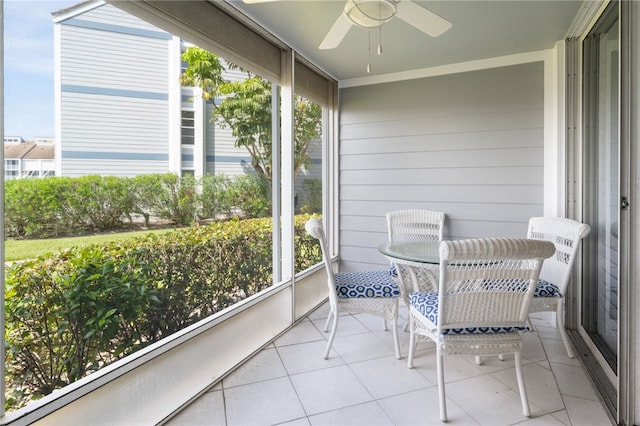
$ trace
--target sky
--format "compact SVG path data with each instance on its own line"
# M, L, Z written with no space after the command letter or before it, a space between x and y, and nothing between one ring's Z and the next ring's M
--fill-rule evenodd
M3 123L5 136L21 136L26 140L31 140L37 137L54 137L54 68L53 45L53 23L51 13L80 3L81 0L4 0L4 44L3 48L4 60L4 114Z

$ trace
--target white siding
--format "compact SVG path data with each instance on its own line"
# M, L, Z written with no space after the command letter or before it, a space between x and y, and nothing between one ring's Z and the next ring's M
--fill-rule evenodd
M168 90L168 40L152 38L85 28L63 25L61 33L62 40L61 49L61 84L66 85L71 84L91 87L112 88L167 94Z
M65 176L72 177L78 177L93 174L89 171L93 170L95 174L99 174L107 176L115 176L130 177L147 174L160 173L167 173L167 161L149 161L127 160L118 160L117 162L105 160L73 159L67 159L65 162Z
M446 215L445 238L451 239L494 236L525 237L528 218L543 213L543 147L544 143L543 100L543 63L527 64L370 86L341 89L340 134L340 253L342 270L358 270L387 265L386 259L375 248L387 240L386 211L414 208L444 211Z
M117 25L123 26L127 28L157 31L163 31L152 25L111 5L107 5L107 7L100 7L86 12L81 15L79 19L111 25L117 22Z
M147 173L163 173L169 171L169 84L178 84L169 80L170 35L107 4L62 22L60 26L60 85L61 172L65 176L78 176L94 174L129 176Z

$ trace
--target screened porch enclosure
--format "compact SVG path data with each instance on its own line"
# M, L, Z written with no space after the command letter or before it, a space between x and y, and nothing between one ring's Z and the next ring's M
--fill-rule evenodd
M569 139L565 114L570 100L565 66L568 34L577 37L581 30L567 27L555 42L542 47L395 73L338 79L270 30L268 3L233 5L233 1L140 1L132 2L106 1L106 5L120 10L256 73L273 85L271 128L273 151L270 215L273 221L273 285L164 339L56 391L1 419L0 424L183 425L208 424L438 424L435 348L423 342L419 347L414 371L406 368L408 334L402 331L405 317L398 321L403 359L395 360L390 332L381 331L380 320L366 315L345 315L329 360L321 359L327 336L322 330L326 317L327 279L321 265L297 269L294 219L301 206L314 204L323 218L334 268L342 272L389 268L389 262L376 248L387 240L386 212L412 208L445 212L444 238L526 237L528 220L535 216L580 216L575 206L581 186L575 180L579 166L578 139ZM471 358L450 359L447 395L451 405L452 424L616 424L581 360L568 358L552 317L540 314L533 319L536 330L525 335L525 380L532 407L532 419L522 418L512 359L490 359L478 367ZM321 107L322 129L316 155L308 162L310 173L296 174L296 100L299 96ZM174 154L167 154L168 163L185 174L206 172L207 166L207 147L192 143L209 124L197 120L190 109L175 112L186 132ZM584 14L596 15L597 4L571 10L571 20L585 23ZM303 200L297 197L296 188L305 188L304 178L318 179L305 187L316 191ZM246 8L265 9L263 22L254 23ZM352 61L361 61L364 50L358 50ZM183 97L189 105L195 98L191 92Z

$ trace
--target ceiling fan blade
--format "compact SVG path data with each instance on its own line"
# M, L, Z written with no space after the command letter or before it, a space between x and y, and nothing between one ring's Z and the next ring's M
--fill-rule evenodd
M401 0L397 5L397 17L403 20L416 28L432 37L436 37L442 34L452 27L451 23L443 18L409 0Z
M319 49L331 49L337 47L341 42L346 35L353 24L346 16L344 13L341 13L319 46Z

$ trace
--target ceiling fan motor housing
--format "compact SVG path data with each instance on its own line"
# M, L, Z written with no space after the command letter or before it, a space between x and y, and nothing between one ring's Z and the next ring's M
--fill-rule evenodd
M393 18L397 12L396 3L392 0L347 0L344 10L344 13L354 24L363 28L376 28L381 26Z

